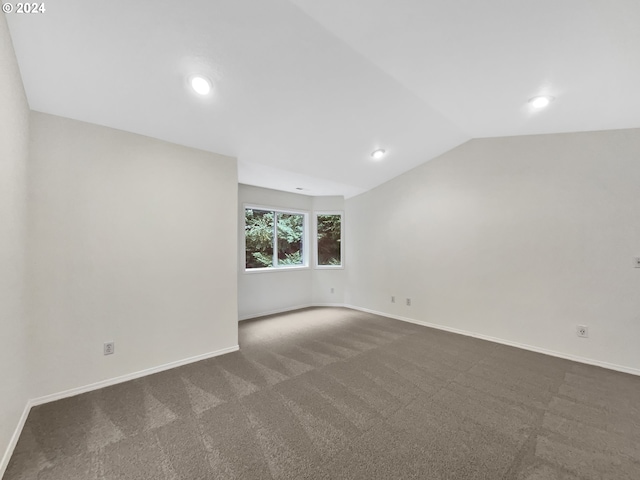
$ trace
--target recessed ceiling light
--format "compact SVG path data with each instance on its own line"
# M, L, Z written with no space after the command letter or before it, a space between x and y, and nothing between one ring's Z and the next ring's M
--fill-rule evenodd
M547 107L554 99L554 97L548 96L538 96L530 99L529 99L528 103L534 108L539 109Z
M371 153L371 157L376 160L379 160L384 157L384 156L386 152L384 149L377 149Z
M195 92L201 95L208 95L211 89L211 84L209 80L202 76L198 75L195 75L190 78L190 84Z

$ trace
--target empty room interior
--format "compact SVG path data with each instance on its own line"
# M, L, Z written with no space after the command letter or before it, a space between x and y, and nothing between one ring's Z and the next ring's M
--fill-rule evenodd
M3 480L388 479L591 480L640 478L640 30L640 2L629 0L450 1L442 0L191 0L186 2L57 0L34 3L3 2L0 31L0 476Z

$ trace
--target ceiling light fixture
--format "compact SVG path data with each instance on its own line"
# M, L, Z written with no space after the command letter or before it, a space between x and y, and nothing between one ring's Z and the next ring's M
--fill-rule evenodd
M371 153L371 157L376 160L379 160L383 158L386 152L384 149L377 149Z
M190 84L194 91L200 95L208 95L211 89L211 84L209 80L202 76L198 75L195 75L190 78Z
M537 109L541 109L547 107L554 99L554 97L548 96L538 96L531 98L528 102L533 108Z

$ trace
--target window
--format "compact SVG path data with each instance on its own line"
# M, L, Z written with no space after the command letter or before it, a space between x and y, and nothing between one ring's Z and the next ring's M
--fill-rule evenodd
M307 224L307 214L303 212L282 211L259 207L245 207L245 266L247 270L255 269L303 267L307 265L305 246L305 240Z
M317 247L316 252L316 265L319 267L342 267L342 214L334 212L322 212L316 214L316 243Z

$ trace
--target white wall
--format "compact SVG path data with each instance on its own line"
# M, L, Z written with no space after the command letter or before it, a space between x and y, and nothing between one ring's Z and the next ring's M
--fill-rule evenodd
M278 191L246 185L239 185L238 218L238 238L239 244L238 267L238 282L239 320L276 312L317 304L342 303L343 282L344 270L334 271L318 270L312 267L304 269L286 270L272 270L260 272L245 272L244 263L244 204L308 211L311 222L314 210L342 210L344 201L342 197L315 197ZM327 293L334 287L334 294ZM313 263L312 255L309 263Z
M633 256L640 256L640 129L473 140L371 191L346 201L347 222L348 304L597 361L640 370L640 269L633 268ZM590 339L577 338L575 331L577 323L590 326ZM411 308L404 304L405 297L413 298ZM399 303L390 303L390 295L397 295Z
M245 260L244 245L244 205L249 204L298 210L311 210L312 197L240 184L238 190L238 233L239 253L237 262L238 276L238 301L239 319L243 319L293 308L308 306L311 302L312 269L308 269L255 272L245 272L244 264Z
M29 305L32 324L30 347L37 396L54 393L237 345L236 238L226 233L237 229L237 168L235 159L162 142L151 138L40 113L32 113L31 121L29 246L31 254L29 274ZM115 356L102 356L103 341L115 341Z
M315 305L340 305L344 303L344 295L346 288L346 268L348 268L348 261L344 250L344 246L348 241L343 226L342 251L342 256L343 268L337 269L315 269L312 278L312 303ZM343 216L343 225L346 225L347 220L344 213L344 198L340 196L321 196L312 198L312 207L314 212L331 211L342 212Z
M25 235L26 203L26 172L28 156L29 123L29 110L4 13L0 15L0 328L2 343L0 354L0 478L9 459L4 457L25 406L28 396L28 372L26 366L26 344L27 322L24 307Z

